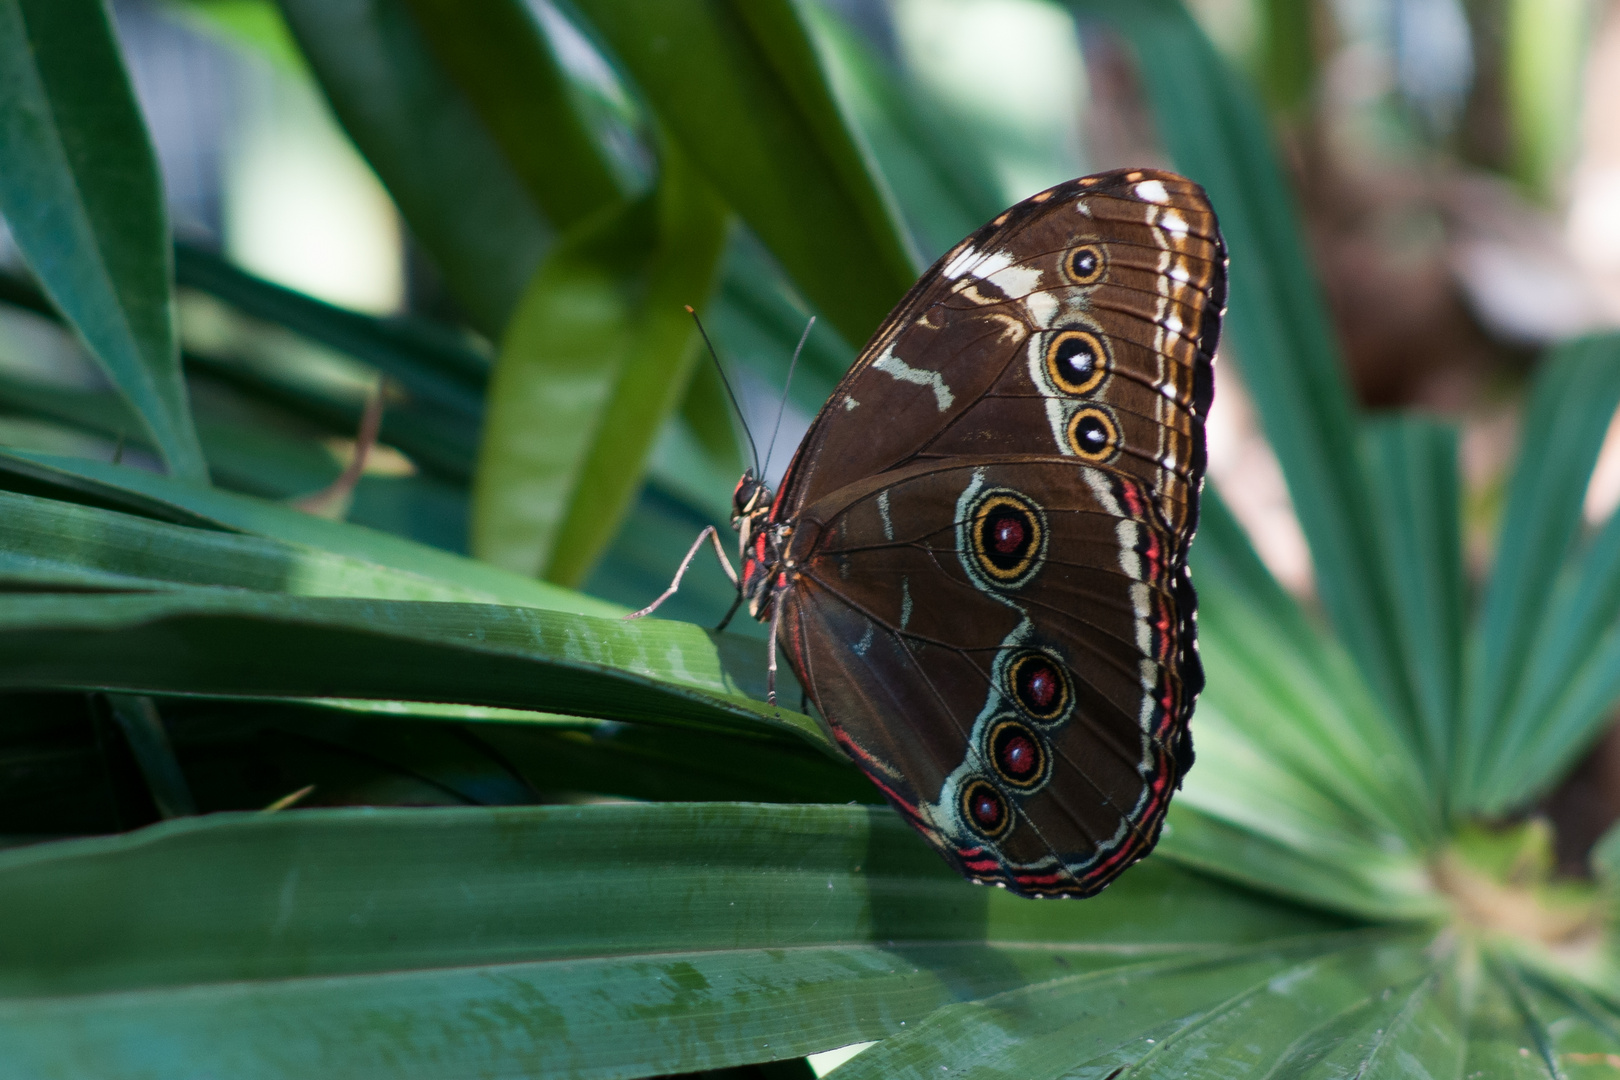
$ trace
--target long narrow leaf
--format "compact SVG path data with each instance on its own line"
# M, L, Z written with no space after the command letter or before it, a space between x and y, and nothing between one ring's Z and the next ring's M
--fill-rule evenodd
M941 113L945 106L936 99L927 99L878 55L871 44L822 5L808 5L805 12L832 85L852 123L861 131L898 203L916 245L931 261L1005 208L1005 199L986 163L987 155L960 123Z
M0 488L128 513L188 526L250 533L338 556L346 556L470 590L503 603L612 617L625 609L546 583L506 573L495 567L374 530L319 518L276 504L215 489L199 489L135 469L75 458L0 453Z
M523 1070L536 1075L634 1076L772 1060L907 1030L938 1008L1077 973L1331 928L1307 914L1158 865L1145 865L1087 904L1033 904L961 883L887 810L856 808L724 805L322 812L219 816L149 829L132 836L45 846L0 856L0 904L12 929L0 989L0 1027L8 1047L0 1075L39 1076L63 1068L103 1076L195 1076L224 1067L243 1077L330 1074L405 1078ZM1177 984L1126 978L1121 984L1158 1001Z
M213 254L182 243L174 250L179 283L206 291L254 317L274 322L372 365L429 402L457 415L476 417L481 409L482 392L489 373L489 360L451 328L418 321L386 320L350 311L251 275Z
M1412 417L1374 422L1366 431L1367 455L1379 533L1383 541L1389 600L1396 616L1408 683L1415 691L1431 791L1441 796L1460 708L1464 639L1466 632L1466 584L1462 559L1461 509L1456 428Z
M694 164L771 250L804 294L850 341L865 341L912 282L918 266L905 245L892 204L846 124L820 70L814 48L791 0L714 0L670 5L662 0L579 0L576 5L641 89L656 116Z
M564 230L620 199L619 182L575 107L567 78L558 61L554 46L547 41L526 5L518 0L405 0L426 42L455 86L466 96L545 218Z
M346 131L379 175L414 232L444 274L451 290L482 333L496 339L549 243L552 231L467 98L438 64L403 0L281 0L281 8Z
M923 1024L859 1055L843 1071L853 1079L884 1077L923 1078L958 1072L1049 1080L1069 1076L1105 1076L1126 1071L1149 1077L1193 1075L1202 1057L1212 1066L1232 1070L1234 1056L1255 1054L1293 1033L1287 1027L1246 1033L1242 1042L1210 1055L1209 1043L1217 1030L1237 1022L1257 1005L1309 1007L1319 1004L1318 996L1286 996L1294 986L1324 968L1333 968L1339 952L1373 971L1355 971L1340 994L1380 990L1377 967L1367 962L1365 943L1352 937L1317 939L1190 960L1184 959L1074 975L1008 991L988 999L942 1008ZM1411 947L1389 946L1399 966L1410 968L1421 956Z
M490 406L473 487L471 550L478 557L519 575L538 576L549 566L570 501L576 495L588 453L626 355L634 312L638 271L644 269L648 240L657 230L656 199L648 198L618 205L570 230L548 256L515 312L503 344L489 395Z
M1531 643L1522 686L1503 724L1506 744L1486 778L1484 811L1491 814L1511 812L1554 786L1612 719L1614 703L1620 694L1620 517L1614 515L1575 566L1569 568L1555 590L1540 633Z
M157 163L123 66L105 6L97 0L7 0L0 4L0 159L0 208L19 247L54 304L76 328L112 382L129 401L174 476L205 485L208 472L190 418L173 329L168 227Z
M1192 553L1194 580L1201 594L1200 640L1209 682L1204 700L1255 749L1331 800L1369 831L1361 838L1383 848L1394 835L1408 848L1422 849L1435 838L1437 821L1418 766L1398 731L1392 728L1349 658L1317 630L1261 563L1238 524L1215 493L1207 491L1199 536ZM1204 783L1196 771L1191 779L1195 789Z
M577 486L570 494L556 540L543 569L546 579L577 587L619 529L641 485L656 438L679 406L702 348L687 308L702 306L713 292L729 216L706 182L671 147L663 157L657 241L611 392L593 428ZM713 494L723 501L728 493L730 477L723 477Z
M309 596L350 596L382 599L497 602L490 592L439 580L319 548L236 533L153 521L138 516L25 495L0 492L0 556L7 567L71 568L159 583L219 586Z
M671 148L656 196L629 204L581 225L564 239L535 278L505 340L494 383L474 493L473 548L479 556L515 572L540 575L569 585L581 581L619 525L640 483L655 436L680 402L695 357L696 334L682 304L701 304L711 290L724 235L725 210Z
M1536 375L1521 437L1521 451L1511 479L1490 581L1470 647L1464 722L1453 777L1454 799L1460 810L1500 803L1501 790L1492 786L1510 782L1514 755L1543 718L1522 710L1514 714L1535 643L1549 629L1554 630L1548 641L1560 640L1555 628L1548 628L1548 603L1579 527L1587 483L1604 437L1620 402L1620 337L1590 338L1559 348ZM1569 660L1579 663L1586 658L1571 652Z
M493 605L303 597L217 588L195 588L149 595L12 594L0 614L0 687L19 689L104 689L156 695L185 694L250 698L351 698L463 703L770 735L800 735L819 745L825 741L820 728L806 716L767 706L748 695L761 674L759 658L725 654L703 630L689 624L650 619L636 623Z

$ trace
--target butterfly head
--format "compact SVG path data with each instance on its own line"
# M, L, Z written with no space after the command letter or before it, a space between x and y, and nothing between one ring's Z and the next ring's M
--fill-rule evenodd
M743 474L734 492L733 501L732 526L739 533L742 556L746 562L770 512L774 494L767 484L756 477L751 469Z
M744 472L735 489L733 498L734 506L732 520L735 527L738 523L748 519L756 518L762 513L768 512L772 499L772 492L766 483L756 477L751 468Z

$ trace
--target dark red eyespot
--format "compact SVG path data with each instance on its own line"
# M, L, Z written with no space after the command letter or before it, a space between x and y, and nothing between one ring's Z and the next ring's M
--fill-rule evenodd
M1032 665L1024 685L1028 698L1041 710L1048 709L1057 693L1058 685L1055 675L1049 667Z
M980 496L970 511L970 535L966 538L982 574L994 587L1021 588L1039 571L1043 554L1043 521L1040 507L1025 495L1005 489L992 489Z
M1022 521L1015 517L1008 516L997 519L993 525L993 546L999 554L1012 554L1022 545L1027 534Z
M1002 761L1008 772L1015 776L1027 776L1035 767L1038 761L1038 754L1031 740L1021 735L1017 735L1007 740L1002 750Z
M1005 833L1011 826L1011 811L1005 799L993 784L982 778L975 778L967 782L961 794L961 809L968 825L980 834L993 839Z
M996 773L1009 785L1022 792L1032 791L1044 785L1049 775L1049 748L1044 737L1015 715L1009 714L998 719L991 725L985 745L988 757Z
M1029 717L1042 722L1060 719L1069 708L1071 693L1067 676L1045 653L1031 650L1019 656L1010 663L1007 670L1009 688L1012 695Z

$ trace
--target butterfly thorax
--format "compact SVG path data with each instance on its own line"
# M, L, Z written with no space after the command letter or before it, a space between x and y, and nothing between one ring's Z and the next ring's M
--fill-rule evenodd
M790 532L788 525L770 521L774 498L770 487L748 470L741 478L734 493L732 524L739 534L739 551L742 562L742 572L739 585L751 615L762 621L768 618L773 595L785 584L782 579L786 564L784 552Z

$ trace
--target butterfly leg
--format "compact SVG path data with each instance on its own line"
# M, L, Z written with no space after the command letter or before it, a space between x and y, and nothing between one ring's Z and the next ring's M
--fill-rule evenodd
M742 604L744 598L740 590L737 597L733 601L726 614L715 628L714 632L718 633L724 631L735 614Z
M650 614L677 591L681 582L691 563L706 540L711 540L721 565L734 585L740 581L721 545L717 529L711 525L702 531L682 561L669 587L649 605L640 610L624 616L624 620L634 620Z
M768 647L769 651L767 673L767 703L773 706L777 703L775 687L777 666L777 645L781 614L781 601L779 596L774 603L770 625Z

